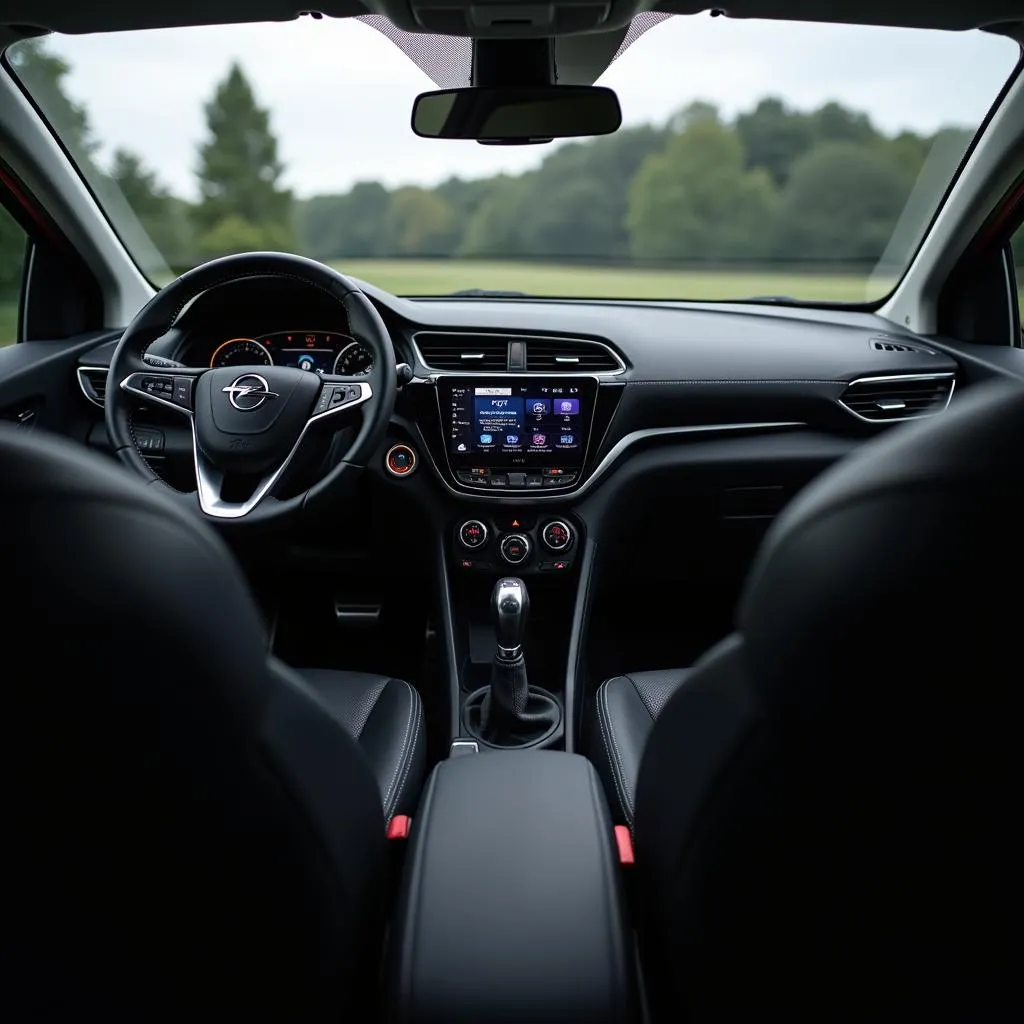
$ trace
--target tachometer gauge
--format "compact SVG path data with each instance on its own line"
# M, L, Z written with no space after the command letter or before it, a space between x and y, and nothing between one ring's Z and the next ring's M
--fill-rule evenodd
M333 371L334 374L349 376L367 375L373 367L373 356L363 345L355 341L351 341L342 347L336 358Z
M273 359L269 350L262 344L252 339L246 338L236 338L226 341L217 347L211 358L210 364L211 368L215 368L232 366L273 365Z

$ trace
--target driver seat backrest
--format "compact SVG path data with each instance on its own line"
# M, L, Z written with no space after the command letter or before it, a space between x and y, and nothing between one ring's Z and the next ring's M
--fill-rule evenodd
M378 785L354 741L288 670L268 657L265 629L242 575L220 539L195 518L101 457L57 440L4 428L0 430L0 545L8 599L0 626L8 668L4 675L4 832L8 866L4 878L5 997L21 1019L148 1020L211 1011L228 1019L338 1020L353 1002L366 1006L374 992L387 889L385 828Z
M750 1007L782 1009L799 1018L871 1018L941 1006L943 1019L1020 1007L1021 831L1019 827L1024 723L1018 697L1024 678L1024 388L1016 385L978 389L932 420L902 427L831 469L801 494L774 524L749 576L734 634L703 658L668 703L652 728L638 777L635 822L642 955L656 1020L715 1018Z

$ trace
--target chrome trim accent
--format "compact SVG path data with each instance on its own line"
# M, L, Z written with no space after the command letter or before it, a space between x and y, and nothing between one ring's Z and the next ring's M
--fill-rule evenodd
M766 421L757 422L642 429L628 433L614 445L590 474L577 485L552 493L537 493L533 490L503 489L501 495L466 486L464 490L452 485L438 465L428 444L424 444L428 459L441 483L450 494L463 498L474 498L503 504L522 504L525 498L530 503L539 502L564 501L582 496L615 464L624 452L637 443L657 437L690 436L701 437L748 432L755 433L807 428L804 421Z
M521 533L511 533L504 536L499 545L499 553L502 559L509 565L522 565L530 556L532 549L528 536ZM506 555L504 550L506 543L513 540L521 541L525 549L523 557L517 560L513 560Z
M555 554L563 552L569 549L573 544L575 537L575 532L571 525L563 519L552 519L546 523L541 529L541 540L545 548L550 552ZM559 524L566 531L567 541L562 547L555 548L550 545L546 539L545 535L548 529Z
M523 647L521 644L511 648L507 648L497 644L497 655L499 660L512 662L518 660L521 656L523 652Z
M487 542L489 534L486 524L479 520L471 518L463 521L459 526L458 537L459 541L463 548L470 551L480 550ZM462 536L462 532L468 525L476 525L480 527L483 532L483 538L477 546L471 546L464 543Z
M576 338L558 335L541 335L492 332L486 330L470 331L421 330L413 333L410 340L419 365L431 370L432 374L477 376L492 374L500 374L504 376L521 376L540 377L550 373L556 374L560 371L512 371L495 369L475 370L446 370L434 367L425 359L416 341L419 336L468 337L487 337L492 335L507 342L516 341L528 342L532 340L577 343L581 342L602 348L615 360L619 368L615 370L599 371L584 371L581 375L592 375L599 378L615 376L625 372L626 367L621 357L606 343L590 338Z
M87 370L102 373L105 377L108 373L110 368L98 366L84 365L76 367L76 373L80 389L87 400L98 407L103 408L105 403L90 394L86 388L84 374Z
M334 611L336 619L339 623L343 622L364 623L376 623L379 619L381 612L381 605L351 605L340 602L336 599L334 603Z
M861 421L877 425L878 424L904 422L926 418L944 411L948 407L955 389L956 379L956 372L946 372L933 374L903 374L861 377L849 382L844 389L843 394L856 384L869 383L909 382L915 381L952 379L945 405L930 412L909 416L874 419L862 415L848 406L841 396L835 400L846 411Z
M223 475L206 462L200 451L192 411L133 387L128 382L137 374L147 376L168 376L173 378L174 373L157 371L136 371L121 381L120 387L149 401L168 407L188 416L191 427L193 446L193 458L196 475L198 498L201 509L209 517L221 519L239 519L251 512L277 483L295 456L312 424L343 411L348 411L368 401L372 396L372 390L368 382L346 381L346 386L360 388L360 397L310 416L288 454L277 469L262 480L249 498L240 503L224 502L220 497Z
M479 743L475 740L457 739L450 742L449 758L457 756L463 756L467 754L475 754L479 753Z
M419 461L416 451L408 443L400 442L391 446L386 452L384 462L385 470L392 476L397 479L403 479L412 475L418 467ZM410 467L403 472L398 472L392 469L390 465L390 457L392 453L399 449L406 449L412 457L412 461Z

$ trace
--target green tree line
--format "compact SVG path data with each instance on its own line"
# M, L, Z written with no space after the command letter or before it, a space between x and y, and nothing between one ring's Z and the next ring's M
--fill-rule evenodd
M950 127L933 136L906 131L893 135L879 130L866 115L833 102L812 111L795 110L771 96L729 120L709 103L691 103L663 124L629 127L609 136L568 143L551 150L534 171L469 180L454 177L432 188L411 185L390 189L376 181L361 181L347 191L297 200L282 182L284 172L268 110L260 106L242 66L233 63L205 106L206 134L197 154L197 201L176 197L139 155L119 148L101 168L86 110L66 93L67 63L37 40L19 44L11 61L105 203L125 213L125 203L172 269L180 271L202 260L237 251L268 249L300 251L318 259L410 257L568 260L628 264L749 264L872 265L881 255L932 146L942 141L962 154L971 132ZM6 223L0 226L0 292L17 287L23 239Z

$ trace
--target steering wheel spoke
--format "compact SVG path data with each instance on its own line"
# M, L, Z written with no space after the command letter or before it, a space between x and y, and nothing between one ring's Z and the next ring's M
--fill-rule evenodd
M196 370L188 368L160 369L153 368L130 373L119 382L119 387L124 391L149 403L171 409L182 414L191 416L193 408L194 383L205 370Z
M246 474L245 496L228 497L229 489L239 483L240 475L225 471L223 465L213 460L205 453L198 435L196 421L192 420L194 453L199 503L204 514L219 519L239 519L248 515L262 502L271 498L271 493L295 457L311 428L323 420L351 410L370 400L373 394L371 386L366 380L332 380L321 383L316 401L291 446L275 466L262 468L259 472Z

